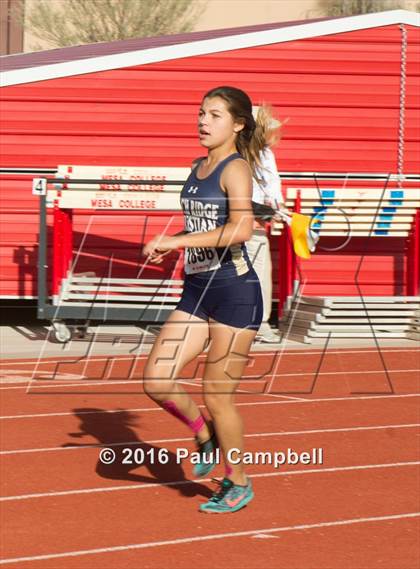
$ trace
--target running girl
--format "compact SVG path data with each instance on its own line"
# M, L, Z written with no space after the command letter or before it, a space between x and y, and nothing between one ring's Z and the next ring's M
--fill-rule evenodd
M252 235L254 219L251 204L253 171L258 163L258 150L253 136L255 129L251 100L245 92L233 87L217 87L204 96L199 113L198 126L200 143L208 152L207 156L196 160L181 193L181 203L184 214L185 230L182 234L173 236L158 235L145 245L143 252L153 262L159 263L164 255L174 249L185 248L185 279L182 297L176 309L167 320L154 344L144 370L144 390L156 403L187 425L194 433L202 461L195 468L195 476L205 476L214 468L213 451L219 444L225 461L225 475L220 488L209 501L200 506L201 511L218 513L238 511L254 498L251 482L246 476L242 464L229 464L225 455L234 447L243 454L243 423L234 402L234 395L246 365L250 348L261 323L263 309L260 283L247 254L245 243ZM209 347L203 373L204 401L212 420L207 421L191 398L176 381L183 367Z

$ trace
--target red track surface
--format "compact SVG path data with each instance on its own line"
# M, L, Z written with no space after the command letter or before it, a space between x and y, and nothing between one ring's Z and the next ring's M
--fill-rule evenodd
M21 568L191 568L201 569L226 567L305 569L418 569L420 561L418 502L419 476L419 351L387 349L381 351L356 349L346 350L288 352L281 354L252 354L237 399L245 424L246 450L273 453L291 448L297 453L323 447L323 464L251 465L246 469L252 478L256 496L248 507L234 514L215 516L198 513L198 505L209 496L213 485L207 480L192 482L192 467L188 459L177 465L177 448L194 449L189 431L157 407L143 394L139 380L144 359L99 357L88 362L72 359L2 363L5 379L0 386L2 398L2 490L3 564ZM168 450L169 464L121 465L123 447ZM184 369L185 386L199 400L203 358ZM118 458L113 466L105 466L97 459L102 446L115 449ZM223 474L221 465L215 475Z

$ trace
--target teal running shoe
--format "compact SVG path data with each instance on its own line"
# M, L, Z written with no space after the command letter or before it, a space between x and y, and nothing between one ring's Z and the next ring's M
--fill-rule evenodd
M224 478L220 483L220 489L216 491L207 503L201 504L199 508L201 512L212 513L228 513L235 512L247 505L253 498L254 494L249 478L246 486L237 485L227 478Z
M214 429L210 424L212 429L213 433L210 439L202 443L196 439L196 443L197 447L200 457L200 461L194 465L193 472L194 476L199 478L207 476L215 467L217 463L217 457L218 455L217 450L219 445L217 439Z

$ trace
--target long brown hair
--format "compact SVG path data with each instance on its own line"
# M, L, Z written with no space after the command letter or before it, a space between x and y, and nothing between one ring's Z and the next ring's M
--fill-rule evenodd
M255 140L256 122L252 113L252 103L250 97L243 91L237 88L228 86L220 86L209 91L204 95L203 99L208 98L219 97L227 103L228 109L234 120L239 123L244 125L243 129L239 132L236 141L236 146L237 150L247 161L250 165L253 175L255 175L257 169L260 164L259 155L259 142Z

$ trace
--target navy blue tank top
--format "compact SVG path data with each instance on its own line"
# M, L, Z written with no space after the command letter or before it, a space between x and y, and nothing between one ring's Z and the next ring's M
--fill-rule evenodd
M196 233L210 231L227 223L229 215L229 204L228 197L221 187L220 178L224 168L228 163L239 158L243 159L239 153L235 153L220 162L210 175L203 179L198 178L196 174L200 161L193 170L186 181L181 192L181 205L184 215L184 230L188 233ZM241 243L225 247L213 247L185 248L185 275L195 275L199 278L206 279L224 279L242 275L248 272L251 267L245 244Z

